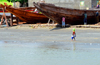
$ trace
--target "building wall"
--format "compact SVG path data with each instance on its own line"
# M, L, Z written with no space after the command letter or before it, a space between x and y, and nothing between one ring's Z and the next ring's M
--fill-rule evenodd
M34 7L33 4L33 2L38 2L40 0L28 0L28 7Z
M45 0L46 3L52 3L56 5L57 6L69 8L80 9L85 9L88 8L86 7L91 8L91 2L93 1L89 0ZM28 0L29 4L29 7L32 7L33 6L33 2L38 2L40 0ZM84 2L84 5L80 5L80 2Z
M98 3L100 6L100 0L92 0L92 8L97 6Z
M95 7L96 7L97 3L95 0L92 0L92 8Z

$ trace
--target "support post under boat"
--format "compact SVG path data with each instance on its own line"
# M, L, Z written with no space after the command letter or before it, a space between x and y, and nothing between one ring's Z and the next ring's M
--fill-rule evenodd
M10 25L13 26L13 14L11 14L11 16Z
M48 20L48 26L49 24L51 19ZM52 21L53 26L54 25L54 21Z
M13 17L13 14L11 14L10 26L13 26L13 23L17 23L18 26L19 18L17 17ZM16 19L16 22L13 22L13 19Z

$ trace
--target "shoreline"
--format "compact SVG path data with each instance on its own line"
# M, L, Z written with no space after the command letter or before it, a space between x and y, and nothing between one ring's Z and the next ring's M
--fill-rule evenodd
M11 26L7 27L6 25L0 25L0 28L25 28L23 27L27 28L25 27L29 28L28 27L33 29L42 28L51 28L49 29L54 28L89 28L96 29L100 29L100 24L93 24L89 25L91 24L85 25L72 25L66 24L66 27L62 27L61 25L57 24L18 24L20 25Z
M55 42L59 44L60 43L65 43L63 44L70 43L99 43L100 41L99 42L100 35L100 31L99 29L87 28L75 28L76 30L76 41L71 41L71 36L73 28L74 27L70 28L72 27L68 28L38 28L24 27L18 27L14 26L16 27L1 28L0 29L1 30L0 33L1 36L0 37L1 42L2 40L5 41L12 41L25 42L32 43L30 42L35 43L35 42L40 43L54 43L55 45Z

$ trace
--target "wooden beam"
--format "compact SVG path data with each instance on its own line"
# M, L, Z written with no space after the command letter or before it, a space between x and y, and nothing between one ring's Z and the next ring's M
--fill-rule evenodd
M18 25L19 20L18 16L16 19L17 25Z
M13 26L13 14L11 14L11 16L10 25Z

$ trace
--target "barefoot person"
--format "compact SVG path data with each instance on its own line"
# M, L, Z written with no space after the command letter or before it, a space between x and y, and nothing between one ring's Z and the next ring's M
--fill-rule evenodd
M6 25L9 26L7 20L7 18L5 14L5 9L3 8L2 7L3 13L1 20L1 26L4 18L5 18Z
M62 27L65 27L65 17L63 15L62 20Z

